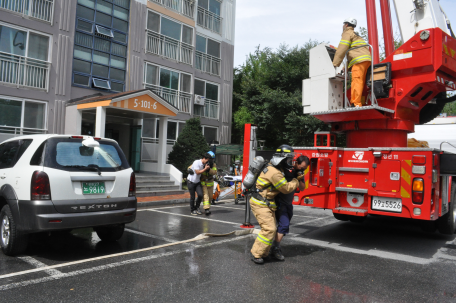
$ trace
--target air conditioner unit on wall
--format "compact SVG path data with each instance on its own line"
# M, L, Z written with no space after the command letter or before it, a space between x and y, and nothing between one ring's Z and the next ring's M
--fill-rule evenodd
M205 104L205 98L204 96L196 95L195 94L194 103L195 105L199 105L204 106Z

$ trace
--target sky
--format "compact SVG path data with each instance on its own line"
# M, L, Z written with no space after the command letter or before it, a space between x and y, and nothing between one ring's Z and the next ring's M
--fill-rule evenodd
M253 52L259 44L261 48L268 47L275 49L281 44L286 44L290 46L302 45L309 40L316 40L320 42L328 42L333 45L337 46L341 38L343 20L351 16L358 20L358 27L367 27L365 0L255 0L236 0L235 44L234 65L236 67L244 63L248 54ZM453 28L456 33L456 0L440 0L441 5L452 23ZM377 2L377 17L379 33L379 41L383 39L380 9ZM393 5L391 0L393 25L394 33L399 32Z

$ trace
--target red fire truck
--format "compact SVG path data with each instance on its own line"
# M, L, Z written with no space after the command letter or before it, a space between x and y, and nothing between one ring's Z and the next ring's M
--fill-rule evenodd
M303 102L304 114L309 114L331 125L331 132L315 132L314 147L294 147L296 153L309 157L311 163L306 172L307 189L294 195L294 204L332 210L335 218L341 220L359 222L369 215L391 216L421 220L425 229L429 231L439 230L443 234L454 234L456 225L456 155L439 149L407 147L407 135L414 132L415 125L425 123L436 117L447 102L454 101L455 97L447 98L447 92L456 89L456 40L443 10L437 0L395 0L394 3L404 45L394 50L391 14L388 0L380 0L386 58L379 64L375 0L366 0L369 40L374 66L368 73L366 83L365 106L358 108L350 107L350 92L343 89L347 84L347 72L332 66L335 48L322 43L310 51L309 79L303 80ZM261 154L256 145L255 126L246 125L244 143L244 172L247 172L249 164L255 156ZM336 134L346 134L346 148L336 147ZM456 134L447 140L456 143Z

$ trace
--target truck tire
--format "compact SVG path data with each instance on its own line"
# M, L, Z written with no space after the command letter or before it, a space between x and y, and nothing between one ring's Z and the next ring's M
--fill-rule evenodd
M106 226L96 227L95 230L99 238L103 241L109 242L113 242L119 240L122 236L124 232L125 224L119 224L121 225Z
M19 232L17 228L17 224L15 219L14 219L11 211L9 205L5 205L2 209L0 213L0 243L2 250L5 255L12 256L19 254L24 252L27 246L28 239L28 235L24 235Z
M348 221L350 218L350 216L348 215L336 213L333 213L333 214L335 218L336 219L342 221Z
M449 205L449 209L447 213L437 220L437 227L440 233L444 234L448 234L450 235L455 233L456 225L456 206L455 208L456 200L456 182L452 183L451 197Z
M442 111L447 102L446 101L446 92L442 92L444 93L440 93L433 99L437 102L435 104L429 103L424 106L421 110L419 116L419 124L421 125L427 123L431 121L439 115Z

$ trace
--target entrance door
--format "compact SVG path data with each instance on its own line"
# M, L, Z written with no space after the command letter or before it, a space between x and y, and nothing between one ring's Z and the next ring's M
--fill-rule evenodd
M141 144L141 126L132 126L131 129L131 134L130 139L131 137L130 146L130 164L132 168L136 173L140 170Z

